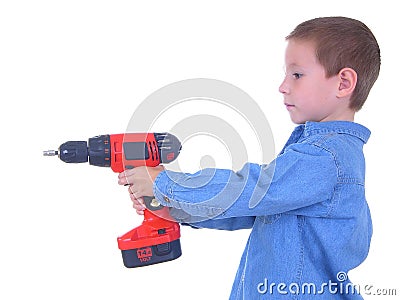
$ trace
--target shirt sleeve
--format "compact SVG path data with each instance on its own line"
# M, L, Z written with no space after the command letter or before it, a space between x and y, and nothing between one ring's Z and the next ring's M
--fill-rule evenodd
M260 165L247 162L239 172L223 169L205 169L193 174L165 171L159 174L155 181L154 188L155 195L162 205L181 210L187 214L196 217L198 221L253 216L271 215L290 211L326 201L332 197L337 180L338 172L333 155L328 150L313 144L302 143L291 145L271 163L267 165ZM319 205L321 215L328 207Z
M186 222L181 222L178 218L178 221L183 225L188 225L192 227L197 229L201 228L205 228L221 230L226 230L230 231L244 229L251 229L253 226L256 217L242 217L222 218L224 219L219 218L211 219L200 221L194 221L190 216Z

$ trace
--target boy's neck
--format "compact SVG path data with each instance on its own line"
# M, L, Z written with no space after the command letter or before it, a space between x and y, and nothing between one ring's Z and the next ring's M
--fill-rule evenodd
M337 112L336 114L332 114L321 120L320 121L320 122L333 121L347 121L354 122L355 115L355 111L354 110L346 109L345 110Z

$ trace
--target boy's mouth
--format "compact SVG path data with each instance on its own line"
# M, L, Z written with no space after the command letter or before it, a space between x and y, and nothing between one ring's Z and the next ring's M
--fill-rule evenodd
M284 104L288 110L289 110L295 107L296 106L288 103L284 103Z

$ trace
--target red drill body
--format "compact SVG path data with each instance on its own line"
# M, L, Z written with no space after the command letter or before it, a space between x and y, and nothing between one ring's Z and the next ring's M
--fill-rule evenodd
M168 163L176 159L181 149L181 144L177 138L171 134L165 133L126 133L124 134L103 135L90 138L88 142L84 141L70 141L61 145L58 151L45 151L44 155L51 156L58 155L61 160L68 163L77 163L88 162L92 165L110 167L115 173L120 173L125 170L140 166L154 167L162 163ZM128 268L144 266L171 260L178 258L181 254L180 239L180 228L178 223L173 221L169 214L169 209L160 205L156 200L150 197L143 197L147 208L144 213L144 219L141 225L117 238L119 250L121 250L124 264Z

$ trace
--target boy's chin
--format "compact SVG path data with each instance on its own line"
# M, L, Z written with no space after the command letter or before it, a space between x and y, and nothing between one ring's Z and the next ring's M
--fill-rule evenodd
M291 117L290 116L291 120L293 123L298 125L305 124L307 120L304 120L300 118L296 118L292 116Z

